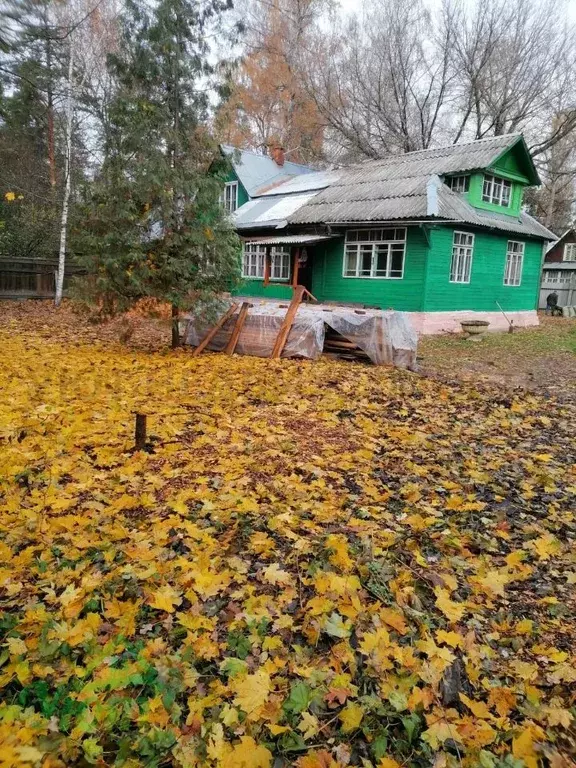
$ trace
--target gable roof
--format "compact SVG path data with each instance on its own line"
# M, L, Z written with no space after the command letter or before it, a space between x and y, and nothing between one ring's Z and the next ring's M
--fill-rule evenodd
M269 189L296 176L314 173L312 168L285 160L284 166L279 166L270 156L257 154L251 151L238 149L232 146L221 144L221 151L230 159L237 176L250 197L255 197Z
M429 150L423 150L363 163L343 170L338 178L289 217L289 223L298 224L324 223L329 224L347 224L410 220L437 219L486 226L551 239L556 237L532 217L523 213L517 218L508 215L479 210L470 205L462 196L452 191L441 181L440 176L470 172L491 167L510 149L524 140L518 135L507 135Z
M546 250L547 253L558 246L562 244L568 236L572 234L576 234L576 228L568 228L565 232L555 239L555 241L549 244Z

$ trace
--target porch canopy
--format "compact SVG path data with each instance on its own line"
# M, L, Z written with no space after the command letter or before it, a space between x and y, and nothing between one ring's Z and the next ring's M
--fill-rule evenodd
M244 241L261 245L271 246L280 245L304 245L311 244L331 239L335 235L307 235L287 235L281 236L259 237L242 238Z

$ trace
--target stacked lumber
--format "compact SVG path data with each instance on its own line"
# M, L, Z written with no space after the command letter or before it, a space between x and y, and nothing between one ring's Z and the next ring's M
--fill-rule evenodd
M325 324L325 338L324 342L323 353L329 356L347 360L354 360L362 362L371 362L369 356L353 342L347 339L329 326Z

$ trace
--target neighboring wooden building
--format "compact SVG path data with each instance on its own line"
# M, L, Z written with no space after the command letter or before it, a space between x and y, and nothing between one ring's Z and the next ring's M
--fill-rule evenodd
M304 284L319 301L397 309L411 313L414 326L424 334L458 329L463 318L488 319L494 329L508 326L501 309L519 326L538 324L537 305L544 247L555 235L521 209L524 188L539 184L539 178L522 136L508 135L440 148L409 153L333 171L312 172L306 168L283 162L281 152L275 159L226 149L234 169L227 182L237 190L237 206L233 213L238 232L244 239L242 295L287 299L291 296L293 283ZM251 182L257 174L251 164L266 161L268 177Z
M564 307L571 307L576 305L576 229L569 229L555 242L550 245L546 253L543 266L539 303L539 308L545 308L547 296L554 291L558 294L558 305Z

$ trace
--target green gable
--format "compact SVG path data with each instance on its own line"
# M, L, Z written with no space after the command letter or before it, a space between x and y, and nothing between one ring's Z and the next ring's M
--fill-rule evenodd
M238 208L246 203L250 199L246 190L239 178L234 169L232 168L228 174L225 179L225 183L236 182L238 183L237 206Z

